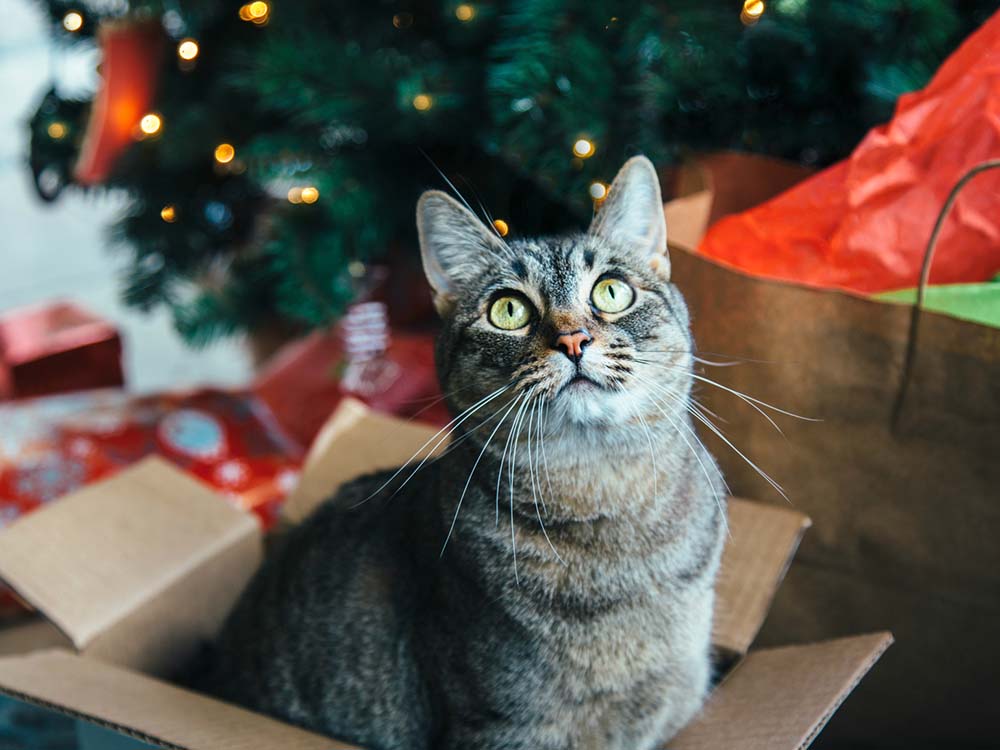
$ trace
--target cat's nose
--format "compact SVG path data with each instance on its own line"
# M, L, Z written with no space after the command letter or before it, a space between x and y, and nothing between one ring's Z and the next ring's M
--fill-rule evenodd
M560 332L557 336L554 343L554 348L561 351L575 363L578 364L582 358L584 348L591 343L592 338L588 332L584 329L580 329L572 332Z

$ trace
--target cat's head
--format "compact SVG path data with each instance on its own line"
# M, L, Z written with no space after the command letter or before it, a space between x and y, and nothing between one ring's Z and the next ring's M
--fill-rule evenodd
M656 171L646 157L633 157L621 169L586 234L506 242L467 209L441 191L427 191L418 202L417 218L423 262L444 326L438 349L438 367L442 388L456 413L495 393L495 398L479 407L481 415L492 414L516 398L545 402L550 416L574 425L618 425L654 417L686 396L690 385L691 352L687 308L671 281L663 207Z

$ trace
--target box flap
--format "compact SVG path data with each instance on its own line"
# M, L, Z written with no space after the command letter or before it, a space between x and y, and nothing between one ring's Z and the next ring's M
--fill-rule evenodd
M59 648L72 648L73 644L55 625L41 617L33 617L28 619L0 627L0 657L44 649Z
M64 632L78 650L85 650L121 623L136 622L135 632L114 631L114 639L106 639L101 656L114 659L116 644L137 654L148 638L186 638L193 630L201 634L212 632L260 562L260 531L253 517L233 507L201 483L161 459L149 458L105 481L88 486L39 511L22 518L0 533L0 578ZM216 578L204 584L193 597L176 583L212 565ZM163 627L149 628L153 619ZM169 594L170 602L158 600ZM149 610L151 601L159 605Z
M344 399L321 430L311 447L303 467L299 483L282 509L283 519L290 523L299 523L321 502L331 496L337 487L349 480L377 471L400 466L416 455L417 461L429 454L439 453L447 447L446 439L435 449L438 439L428 442L439 430L420 422L406 420L374 412L361 402L354 399ZM445 435L447 431L441 430L439 437Z
M875 633L813 644L766 649L750 653L712 693L701 715L668 744L671 750L798 750L809 746L844 700L893 641L890 633Z
M117 730L154 744L189 750L324 750L349 749L348 745L291 726L235 706L214 700L141 674L61 651L45 651L23 656L0 659L0 691L17 698L45 705Z
M802 535L811 523L807 516L790 509L730 497L728 505L729 532L716 585L717 599L712 641L716 647L737 654L746 653L764 622L775 594L793 558Z

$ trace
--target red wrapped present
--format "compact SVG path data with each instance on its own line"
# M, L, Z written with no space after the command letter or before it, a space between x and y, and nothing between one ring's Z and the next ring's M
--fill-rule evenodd
M19 398L69 391L122 385L124 381L121 359L122 347L118 332L110 323L71 303L62 302L14 310L0 316L0 399Z
M422 421L443 424L449 419L438 385L435 368L433 334L427 333L390 334L380 303L362 303L352 308L342 325L333 331L318 331L285 346L263 367L251 390L267 403L282 428L302 445L309 445L320 428L345 395L360 399L375 410L406 417L419 416Z

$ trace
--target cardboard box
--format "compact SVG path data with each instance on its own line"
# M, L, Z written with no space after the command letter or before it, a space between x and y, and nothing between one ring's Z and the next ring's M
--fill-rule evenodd
M0 693L62 711L160 746L193 750L247 750L345 748L335 741L171 685L166 679L215 631L259 563L263 541L251 517L211 497L211 491L159 459L149 459L111 479L89 487L19 521L0 534L0 576L45 617L48 622L0 632L0 662ZM713 641L728 669L700 716L669 744L675 750L708 748L790 750L806 747L893 639L887 632L773 649L749 650L809 519L796 512L732 498L729 502L731 536L723 556ZM399 465L426 447L433 428L373 413L356 401L347 400L327 423L311 449L299 486L286 507L287 523L297 523L344 481L375 469ZM32 650L62 638L65 648Z

